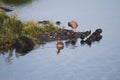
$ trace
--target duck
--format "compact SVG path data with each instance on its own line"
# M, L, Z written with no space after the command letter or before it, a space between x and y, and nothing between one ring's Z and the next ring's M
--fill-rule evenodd
M57 41L56 45L58 52L57 50L57 54L59 54L61 49L65 48L64 47L64 45L62 41L58 40Z
M78 25L76 21L70 21L69 23L68 21L68 26L71 27L74 32L75 32L77 27L78 27Z
M102 33L102 29L99 28L98 30L97 28L95 32L99 34Z
M60 26L59 25L62 23L60 21L56 21L56 25Z
M0 7L0 11L3 11L7 12L14 11L12 10L4 7Z

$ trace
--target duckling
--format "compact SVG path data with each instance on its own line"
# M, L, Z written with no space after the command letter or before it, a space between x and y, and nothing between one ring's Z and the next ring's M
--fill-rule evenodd
M89 31L87 31L84 33L86 37L90 35L91 34L91 30Z
M63 41L62 43L60 40L58 40L56 45L58 52L57 50L57 54L59 54L61 49L65 48L64 47Z
M68 21L68 26L71 27L74 32L75 32L77 27L78 27L78 25L76 21L70 21L69 23Z
M60 21L56 21L56 25L60 26L59 25L62 23Z
M98 30L97 28L95 32L100 33L98 34L102 33L102 29L99 28Z
M81 45L84 45L85 43L85 41L83 39L80 41Z
M88 37L85 41L87 45L91 46L92 44L92 40L89 38Z
M86 38L86 35L85 34L81 34L80 37L82 40Z
M102 35L97 35L95 39L95 41L99 41L98 42L102 39Z

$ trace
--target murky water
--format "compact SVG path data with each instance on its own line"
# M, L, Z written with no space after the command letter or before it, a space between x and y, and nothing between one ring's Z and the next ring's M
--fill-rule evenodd
M56 42L51 42L44 45L39 46L34 50L33 50L29 53L23 56L19 56L21 55L17 53L10 54L0 55L0 80L120 80L120 42L119 44L120 39L119 35L120 25L120 1L118 0L65 0L36 0L29 4L22 6L12 6L12 10L13 8L15 10L11 13L17 13L20 19L24 21L31 20L39 21L40 20L49 20L53 22L59 20L63 23L61 25L68 29L71 29L67 26L67 22L72 20L76 20L77 21L79 25L77 31L83 31L90 30L94 31L97 28L102 28L103 30L103 34L102 32L103 37L101 41L93 43L90 48L87 44L82 46L81 47L80 40L77 40L77 42L74 46L70 44L69 46L65 46L63 50L62 49L59 55L57 55Z

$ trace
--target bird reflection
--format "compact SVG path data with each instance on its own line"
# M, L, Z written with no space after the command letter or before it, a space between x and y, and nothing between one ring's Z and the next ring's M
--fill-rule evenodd
M64 45L62 41L58 40L56 45L57 49L57 54L59 54L61 49L65 48L64 47Z
M10 64L12 63L12 58L13 60L12 56L13 58L13 50L11 50L8 52L8 56L6 58L6 62Z

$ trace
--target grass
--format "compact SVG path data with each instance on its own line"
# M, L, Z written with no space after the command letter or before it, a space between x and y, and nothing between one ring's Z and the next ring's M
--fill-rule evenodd
M25 36L31 39L33 39L31 40L35 43L37 43L37 40L35 36L40 34L44 34L44 32L51 32L51 31L53 32L59 30L60 28L51 23L46 25L41 25L38 23L34 21L32 21L22 22L22 21L18 19L17 15L15 14L11 16L9 16L4 12L0 12L0 50L7 49L7 50L11 48L13 43L15 39L19 38L21 36Z
M13 1L9 0L0 0L0 3L2 3L12 6L21 6L32 3L32 1L35 1L33 0L11 0Z

